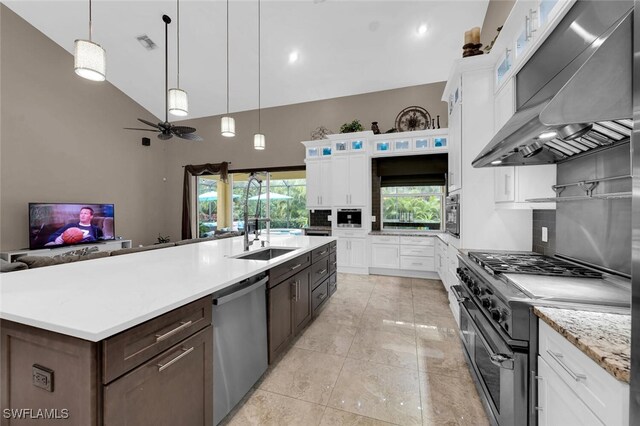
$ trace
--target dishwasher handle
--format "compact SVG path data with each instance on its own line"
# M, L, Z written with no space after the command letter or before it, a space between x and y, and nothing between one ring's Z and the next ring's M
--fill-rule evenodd
M213 304L218 306L226 303L236 299L245 295L253 291L261 286L266 284L270 278L267 276L253 284L230 294L217 298L213 298Z

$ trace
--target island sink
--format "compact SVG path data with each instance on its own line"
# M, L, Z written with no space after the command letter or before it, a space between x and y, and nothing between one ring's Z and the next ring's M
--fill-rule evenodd
M267 261L288 253L292 251L296 250L296 248L267 248L269 249L260 250L236 256L235 257L236 259L257 260L262 260Z

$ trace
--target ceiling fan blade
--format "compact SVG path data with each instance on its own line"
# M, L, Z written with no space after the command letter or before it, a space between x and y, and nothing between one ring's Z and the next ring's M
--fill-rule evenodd
M160 129L162 127L158 124L156 124L146 120L138 118L138 122L139 121L150 126Z
M154 132L159 132L159 130L150 129L134 128L124 128L122 129L133 130L145 131Z
M159 133L157 137L161 140L166 140L171 139L173 135L171 133L167 133L161 132L163 133Z
M176 136L183 139L195 141L203 141L204 139L200 136L194 133L175 133Z
M178 133L182 134L193 133L197 130L196 129L191 127L185 126L174 126L172 125L171 129L174 133L178 134Z

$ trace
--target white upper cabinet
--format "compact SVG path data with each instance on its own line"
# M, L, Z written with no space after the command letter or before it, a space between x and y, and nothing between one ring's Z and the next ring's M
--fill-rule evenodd
M447 175L449 193L461 189L462 181L461 177L462 163L462 108L461 95L462 97L461 85L459 85L452 93L450 97L449 118L448 177Z
M575 2L577 0L530 0L516 2L495 43L493 48L498 56L495 68L495 75L496 91L522 67Z
M368 189L369 187L368 183L371 177L369 171L367 155L349 155L347 156L335 156L332 160L332 201L334 206L342 207L355 206L366 206L369 193Z
M370 138L370 151L372 156L390 156L417 155L444 152L448 152L448 129L435 129L397 133L376 135Z
M358 152L365 152L366 148L366 138L356 138L358 139L341 140L337 140L333 141L332 149L334 154L342 154Z
M307 208L331 208L331 192L330 185L327 185L327 181L331 179L331 175L332 163L328 158L320 161L308 161L306 165Z

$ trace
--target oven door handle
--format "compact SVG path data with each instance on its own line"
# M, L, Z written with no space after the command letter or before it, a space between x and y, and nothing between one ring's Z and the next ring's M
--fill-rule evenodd
M456 300L460 305L466 301L467 301L471 300L467 297L462 295L460 291L457 289L461 289L461 287L457 285L455 285L450 287L454 296Z
M474 331L476 336L479 337L484 348L489 352L490 362L495 365L501 368L506 369L513 370L515 362L513 358L507 354L499 353L495 352L484 336L472 321L469 322ZM460 302L460 307L464 310L466 315L471 319L473 319L473 317L465 306L464 302Z

